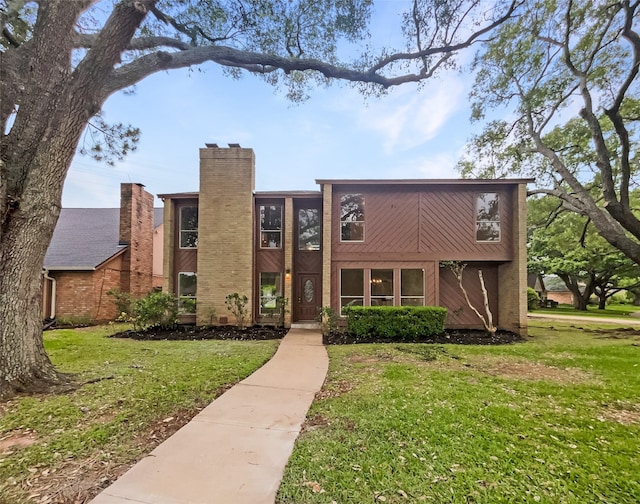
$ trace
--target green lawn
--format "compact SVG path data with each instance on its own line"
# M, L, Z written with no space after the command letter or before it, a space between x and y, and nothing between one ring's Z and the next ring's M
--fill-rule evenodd
M620 504L640 502L640 336L636 333L603 334L596 325L577 328L565 323L534 321L527 342L506 346L438 346L415 344L329 346L330 370L325 387L310 410L304 433L298 439L277 498L279 504L388 502L485 503L516 502L571 503L603 502Z
M45 345L52 360L61 371L76 373L82 382L95 380L68 394L19 398L0 405L0 444L18 440L31 446L0 449L0 503L15 504L26 502L58 502L83 502L86 495L93 494L179 427L230 385L246 377L270 358L276 349L277 341L244 342L232 341L160 341L148 342L109 338L107 334L115 332L116 327L53 331L45 333Z
M586 312L577 310L571 305L561 304L554 308L544 308L536 309L531 313L539 313L565 315L600 317L626 318L632 313L640 311L640 306L615 304L607 305L604 310L599 310L595 305L588 305Z

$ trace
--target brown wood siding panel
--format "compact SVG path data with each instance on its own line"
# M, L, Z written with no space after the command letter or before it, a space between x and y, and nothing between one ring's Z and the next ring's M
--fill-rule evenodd
M294 254L294 273L322 273L322 253L318 251L311 252L297 251Z
M483 328L483 324L474 312L467 305L456 278L448 268L442 267L439 271L439 290L440 300L439 305L448 309L446 326L451 328L466 327L472 328L477 327ZM482 270L485 283L489 296L489 303L493 316L493 321L496 326L499 322L497 317L498 297L498 266L490 264L471 264L466 267L463 276L463 284L473 305L484 315L484 303L478 273L478 269Z
M257 275L261 272L284 272L284 250L277 250L275 251L260 251L256 256L256 265Z
M334 261L363 259L376 260L462 260L471 261L494 260L511 260L513 252L512 239L512 228L513 190L507 187L486 185L478 188L447 186L428 187L420 186L385 189L381 186L371 187L351 187L348 191L337 189L333 200L332 247ZM496 243L478 243L475 238L475 199L478 192L499 192L501 200L501 241ZM361 193L365 195L365 242L344 243L340 241L340 196L346 193Z

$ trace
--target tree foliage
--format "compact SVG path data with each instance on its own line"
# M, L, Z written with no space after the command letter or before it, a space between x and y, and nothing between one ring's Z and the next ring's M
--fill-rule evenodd
M588 218L600 235L634 261L640 264L640 223L629 196L636 186L639 111L638 74L640 62L639 3L628 1L585 0L580 2L568 0L527 0L518 16L507 21L497 31L497 35L476 58L477 77L472 95L474 120L489 119L483 131L470 142L467 156L460 164L463 174L500 177L512 173L534 177L536 181L535 193L551 195L566 209ZM504 117L499 120L492 119L496 111Z
M597 232L588 219L562 209L555 198L547 196L530 200L528 205L529 213L529 231L528 266L529 272L544 275L552 274L559 276L573 295L575 309L586 310L590 297L595 294L599 299L599 308L604 309L606 302L613 294L639 285L640 267L617 249L605 241Z

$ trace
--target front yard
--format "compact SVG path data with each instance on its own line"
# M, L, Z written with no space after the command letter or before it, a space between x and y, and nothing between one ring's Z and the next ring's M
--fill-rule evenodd
M581 503L591 502L640 503L640 333L635 331L602 332L595 326L536 322L531 325L529 342L504 346L467 346L406 344L329 346L330 368L327 383L309 412L308 420L287 467L278 497L279 504L388 502L485 503L508 502Z

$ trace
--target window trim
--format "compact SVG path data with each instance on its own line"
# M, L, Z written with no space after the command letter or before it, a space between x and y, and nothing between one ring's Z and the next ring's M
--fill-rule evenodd
M282 231L283 223L283 205L280 203L274 203L272 204L259 204L258 208L259 216L259 244L260 249L267 250L273 250L282 249L283 245L283 235ZM279 207L280 211L280 229L267 229L263 228L263 218L262 216L263 208L268 208L271 207ZM268 246L268 241L266 241L267 245L263 247L263 234L267 234L278 233L279 237L278 244L274 247Z
M339 234L341 243L365 243L366 222L365 213L365 194L361 192L356 192L354 193L344 193L340 195L340 225ZM362 201L362 209L361 207L362 219L360 220L343 220L342 212L343 204L343 199L347 196L360 196ZM362 229L362 240L357 240L351 239L347 240L343 239L343 232L342 232L344 224L359 224Z
M475 195L475 203L474 207L475 215L475 224L474 229L475 241L478 243L494 244L501 243L502 239L501 201L502 197L501 193L497 191L487 191L485 192L477 192ZM497 220L483 220L479 219L478 210L478 204L481 196L486 194L495 194L497 198L498 206ZM479 225L482 223L498 224L498 237L494 240L486 240L478 239Z
M193 250L198 248L198 229L199 209L198 205L185 205L178 208L178 245L179 249L184 250ZM182 225L183 223L182 218L182 214L183 210L194 208L196 212L196 229L183 229ZM183 246L182 239L183 233L195 233L195 246Z
M176 289L178 301L179 311L182 313L186 313L190 314L195 312L197 305L197 272L191 271L179 271L177 277L177 289ZM187 276L194 276L196 280L196 287L194 295L183 295L181 292L181 284L180 280L182 275ZM180 301L184 298L189 299L194 299L194 311L192 312L185 311L182 307L182 302Z
M258 312L260 316L272 316L276 313L278 309L277 304L277 298L283 296L283 285L282 280L283 276L281 271L260 271L258 281L259 281L258 304ZM272 274L277 275L276 282L276 290L273 296L262 296L262 274ZM263 311L263 300L268 298L271 302L272 298L276 303L276 307L272 309L270 307L268 311Z

